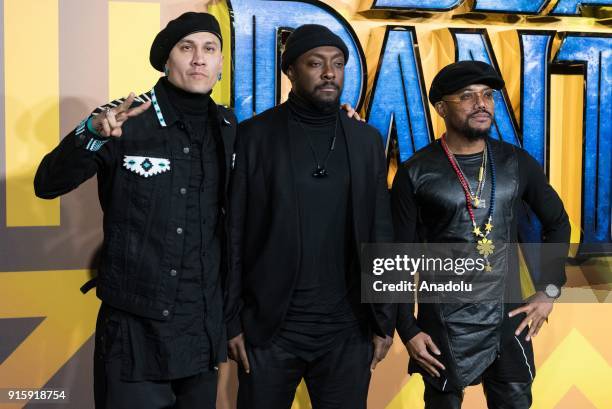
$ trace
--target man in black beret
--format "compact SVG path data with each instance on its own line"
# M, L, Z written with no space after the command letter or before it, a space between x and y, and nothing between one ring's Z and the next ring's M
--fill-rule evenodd
M558 247L563 252L569 240L570 224L562 202L547 180L539 164L520 147L488 137L494 120L495 94L505 83L492 66L480 61L461 61L445 67L434 77L428 97L439 115L444 118L446 133L439 139L417 152L399 167L392 186L392 208L396 241L407 243L425 242L436 243L474 243L476 253L486 261L483 274L500 274L505 280L494 280L489 290L500 297L488 302L477 299L470 303L420 303L416 320L413 304L399 304L397 329L410 354L409 373L421 373L425 382L425 408L430 409L457 409L461 407L464 388L482 382L489 408L527 409L532 405L531 387L535 372L531 341L546 320L565 280L564 261L567 251L547 266L535 282L536 293L523 302L518 271L507 266L517 266L517 254L504 244L518 242L517 214L521 212L524 202L528 204L542 223L543 243L565 243Z
M97 109L42 160L35 178L35 190L38 197L51 199L68 192L97 174L100 201L104 214L104 238L97 273L97 295L102 301L96 327L94 367L95 404L97 409L215 408L218 363L226 361L227 347L221 284L225 269L225 212L237 121L232 111L216 104L210 97L211 90L221 76L223 59L221 30L216 19L211 14L188 12L171 21L156 37L151 47L150 61L154 68L164 73L152 90L141 95L113 101ZM91 282L84 286L84 292L95 284Z
M349 52L344 42L327 28L319 25L304 25L296 29L287 40L282 57L282 70L290 79L292 86L288 101L241 123L238 132L236 167L232 181L230 219L231 257L226 306L230 357L240 363L238 408L290 409L299 382L305 379L313 409L365 408L371 371L386 354L391 342L394 329L393 308L389 305L365 305L360 303L360 278L359 251L361 243L388 242L393 238L386 178L386 161L381 137L375 129L338 111Z

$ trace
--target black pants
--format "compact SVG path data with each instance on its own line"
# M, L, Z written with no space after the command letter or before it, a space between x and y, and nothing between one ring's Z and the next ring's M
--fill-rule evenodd
M371 375L369 368L373 354L373 345L371 340L362 335L356 335L341 343L332 350L311 362L306 361L275 345L264 348L246 346L251 370L247 375L241 367L239 374L238 409L290 409L298 386L303 377L307 386L313 409L366 409L368 389Z
M212 409L216 408L217 376L217 371L208 371L192 376L177 379L161 381L130 381L121 379L122 353L120 343L114 340L118 326L105 319L104 310L101 308L97 323L94 357L94 397L96 409L132 409L136 408L157 409Z
M96 409L132 409L136 408L159 409L212 409L216 408L217 372L211 371L188 377L169 381L151 381L133 382L120 380L120 370L121 362L117 360L106 362L96 357L94 364L94 396Z
M482 381L484 391L489 409L528 409L531 405L532 401L531 388L532 382L502 382L486 376L486 371ZM463 391L459 391L443 392L436 389L425 382L425 391L424 395L425 405L425 409L460 409L463 399Z

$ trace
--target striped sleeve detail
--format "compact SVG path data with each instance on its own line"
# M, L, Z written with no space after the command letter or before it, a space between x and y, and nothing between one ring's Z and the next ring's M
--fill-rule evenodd
M86 126L86 125L88 118L85 118L85 119L81 121L75 130L76 135L78 136L84 133Z
M86 150L94 152L99 150L106 142L108 142L109 138L99 139L94 137L91 132L87 132L87 122L89 117L81 121L75 130L75 134L78 140L83 141L79 143L83 143Z
M99 106L92 112L92 116L96 116L106 108L114 108L118 106L124 102L126 98L119 98ZM150 95L151 91L149 91L139 95L135 97L134 101L140 103L145 103L151 100Z
M94 109L93 113L92 111L92 116L96 116L106 108L113 108L119 105L124 102L125 98L119 98L121 99L116 99L103 105L101 105Z
M108 142L108 138L104 140L97 139L91 138L85 147L85 149L94 152L98 151L104 144Z

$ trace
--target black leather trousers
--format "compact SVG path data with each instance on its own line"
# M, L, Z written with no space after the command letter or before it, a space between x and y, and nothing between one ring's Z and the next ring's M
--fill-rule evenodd
M489 409L529 409L532 403L531 386L532 382L502 382L489 378L483 377L483 387ZM442 392L429 385L425 381L425 391L424 395L425 405L425 409L460 409L463 401L463 391L458 391Z

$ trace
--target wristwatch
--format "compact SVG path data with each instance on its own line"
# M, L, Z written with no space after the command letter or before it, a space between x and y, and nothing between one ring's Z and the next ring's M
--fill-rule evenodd
M550 298L557 299L560 295L561 293L560 288L553 284L548 284L545 288L544 293Z

